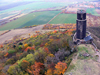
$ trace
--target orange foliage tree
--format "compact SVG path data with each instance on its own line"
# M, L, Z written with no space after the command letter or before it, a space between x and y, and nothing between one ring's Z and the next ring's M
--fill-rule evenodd
M45 46L44 51L49 54L50 52L48 48L46 47Z
M3 56L7 57L9 54L10 53L7 53Z
M57 33L56 29L55 31L54 29L53 33Z
M27 48L28 46L28 44L24 44L24 47Z
M53 75L52 69L48 69L46 73L45 71L45 75Z
M28 47L23 51L31 50L35 50L35 47Z
M0 45L0 48L3 48L3 45Z
M55 67L55 69L54 74L55 74L59 75L64 74L64 73L67 68L67 64L62 62L58 62Z
M31 74L38 75L43 74L42 71L43 73L44 67L43 63L38 62L34 62L36 63L30 67L31 68L26 70Z

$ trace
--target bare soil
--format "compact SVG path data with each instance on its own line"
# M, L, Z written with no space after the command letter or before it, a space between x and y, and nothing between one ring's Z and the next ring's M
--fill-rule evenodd
M0 36L0 44L5 42L6 41L10 40L14 37L20 35L22 35L30 33L37 31L42 30L42 29L44 25L40 25L32 28L20 29L14 29L16 30L13 29L9 32L5 34ZM2 32L1 31L1 33L2 33Z

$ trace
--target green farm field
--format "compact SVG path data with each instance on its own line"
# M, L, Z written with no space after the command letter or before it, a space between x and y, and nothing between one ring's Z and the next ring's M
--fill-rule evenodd
M46 12L45 12L38 16L29 21L21 26L19 28L27 26L37 25L44 24L48 23L51 19L59 13L62 11L48 11Z
M50 20L49 24L58 24L71 23L76 23L76 21L77 15L75 14L61 14L59 15L51 21Z
M1 27L0 26L0 31L13 29L16 28L22 28L22 27L35 25L44 24L48 22L50 21L48 20L50 20L56 15L62 11L44 11L42 12L37 12L31 13L21 17L18 19L13 21L6 24Z
M95 10L95 8L88 8L86 11L86 12L96 16L100 16L100 14L98 14Z

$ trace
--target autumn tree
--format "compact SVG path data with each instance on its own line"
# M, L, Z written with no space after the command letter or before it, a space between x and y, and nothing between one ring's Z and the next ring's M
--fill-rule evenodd
M54 74L55 64L53 63L49 64L48 65L47 69L48 67L47 72L44 73L47 75L53 75Z
M23 75L23 72L18 65L12 65L12 67L11 65L7 71L8 75Z
M24 47L27 48L28 46L28 44L24 44Z
M3 45L1 43L0 48L3 48Z
M55 74L59 75L64 74L64 73L67 68L67 64L62 62L58 62L55 67L55 69L54 74Z
M34 54L28 54L28 55L20 60L17 61L18 65L21 66L21 64L23 61L24 60L28 61L30 64L31 65L33 65L35 61L33 55Z
M50 52L48 48L46 47L45 46L44 50L48 55Z
M26 70L28 67L30 63L28 61L24 60L21 62L21 66L20 66L22 70Z
M31 68L26 70L31 74L38 75L42 74L43 75L44 73L44 67L43 63L38 62L34 62L36 63L30 67Z
M6 57L10 54L8 52L4 55Z
M44 50L44 48L39 48L38 51L37 50L34 54L35 61L38 62L44 63L44 59L47 55L47 54Z

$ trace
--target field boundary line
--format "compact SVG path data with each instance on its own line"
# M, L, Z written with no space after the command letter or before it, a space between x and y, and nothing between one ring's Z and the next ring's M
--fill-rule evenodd
M61 14L61 12L59 13L50 20L47 24L49 24L49 22L50 22L59 15Z

